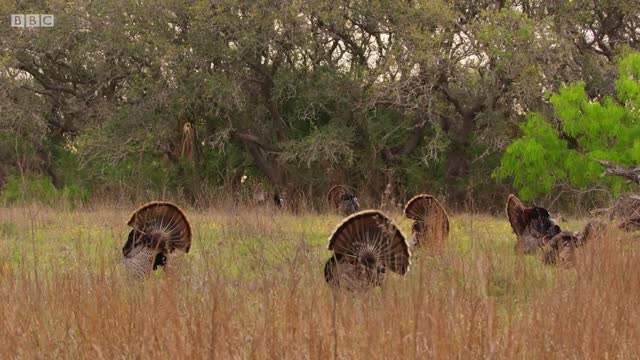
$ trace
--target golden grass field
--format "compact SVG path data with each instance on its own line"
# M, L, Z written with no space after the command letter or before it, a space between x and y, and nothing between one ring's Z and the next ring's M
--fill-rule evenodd
M534 256L517 256L513 250L515 238L506 219L458 213L451 218L452 230L447 248L440 257L417 251L407 276L388 275L383 286L361 295L332 290L324 281L323 266L328 256L327 239L341 219L336 215L295 215L240 208L200 211L185 209L194 227L192 252L175 260L171 274L159 271L144 282L129 282L123 269L121 248L129 230L125 223L132 209L113 207L76 211L32 206L0 209L0 358L183 359L219 358L224 359L340 359L487 358L520 359L640 359L640 247L631 235L614 232L606 239L578 249L576 267L548 267ZM410 223L398 213L388 214L408 236ZM587 219L560 224L566 229L579 230Z

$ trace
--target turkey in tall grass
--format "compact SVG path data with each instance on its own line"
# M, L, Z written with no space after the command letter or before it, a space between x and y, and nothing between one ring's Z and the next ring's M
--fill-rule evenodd
M408 271L410 252L404 236L395 224L381 212L373 210L369 210L356 213L346 218L336 229L329 239L329 250L333 251L333 256L326 262L324 271L325 279L328 283L336 287L356 291L363 291L381 284L386 272L393 272L403 275Z
M132 278L141 279L147 276L159 267L166 268L171 254L177 250L186 253L190 250L192 235L191 225L183 211L174 203L157 201L145 204L134 212L128 222L132 229L123 248L124 263L128 273Z

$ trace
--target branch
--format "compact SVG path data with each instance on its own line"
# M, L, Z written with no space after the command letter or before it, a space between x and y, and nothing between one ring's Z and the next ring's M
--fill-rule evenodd
M427 120L418 123L409 129L409 133L404 143L391 149L387 148L382 149L382 156L385 160L389 161L393 161L401 157L412 153L418 146L421 140L424 136Z
M55 86L39 72L35 69L31 67L24 63L20 63L16 68L20 70L24 71L28 73L45 89L50 91L59 92L63 92L74 96L78 96L74 90L65 87Z
M466 113L465 112L464 108L459 100L451 95L446 85L440 84L439 88L442 92L447 100L452 104L458 113L462 114Z
M408 135L407 140L395 155L398 156L402 156L407 155L413 152L417 148L419 144L421 139L423 138L427 122L428 121L422 121L411 128L409 136Z
M232 137L242 141L246 143L250 143L256 145L261 148L267 151L274 152L279 152L280 149L272 145L266 144L263 142L256 136L250 133L239 132L234 130L231 134Z
M452 95L446 83L446 79L443 75L438 83L438 88L443 94L447 101L453 105L456 110L461 116L466 117L474 117L485 109L486 105L484 101L478 101L468 109L466 109L462 102L457 98Z
M625 168L610 161L606 160L601 160L595 159L599 164L606 168L605 172L600 176L620 176L627 179L635 184L640 185L640 166L636 167L632 169Z
M578 142L578 141L575 137L571 136L565 132L563 131L559 131L559 138L566 141L569 148L569 149L576 150L580 152L584 152L584 151Z

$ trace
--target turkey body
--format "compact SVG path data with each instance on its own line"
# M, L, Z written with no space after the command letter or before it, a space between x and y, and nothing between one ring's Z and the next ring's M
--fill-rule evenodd
M515 246L516 251L526 254L531 254L543 246L543 239L546 237L553 237L559 234L562 230L551 217L550 213L547 209L540 207L529 207L524 205L514 194L508 196L506 208L507 216L513 231L517 236L517 242Z
M144 205L133 213L128 223L132 228L122 249L125 266L130 276L137 279L145 278L153 271L159 268L166 268L171 254L177 250L185 253L189 252L192 237L191 226L182 210L175 204L167 202L152 202Z
M348 216L355 213L360 210L360 205L357 197L356 197L354 189L343 185L336 185L331 188L327 194L327 200L330 206L337 210L338 213L343 216Z

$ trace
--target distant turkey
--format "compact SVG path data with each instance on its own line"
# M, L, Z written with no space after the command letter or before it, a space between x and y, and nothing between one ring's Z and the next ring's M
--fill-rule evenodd
M345 216L351 215L359 210L360 205L354 191L350 188L343 185L336 185L331 188L327 194L327 200L329 204L332 208L336 209L339 214Z
M412 252L414 248L426 245L435 246L442 245L448 237L449 231L449 221L447 213L439 202L432 195L426 194L421 194L414 197L408 201L404 209L404 216L415 221L412 226L412 233L409 245Z
M606 234L608 230L607 224L599 221L591 221L585 225L582 231L573 232L569 231L563 231L553 236L546 236L542 238L543 258L544 263L548 265L554 265L558 264L565 265L570 265L574 262L576 249L589 243L596 240L601 240Z
M511 194L507 198L506 212L513 231L517 236L518 239L515 248L518 253L531 254L543 246L542 239L548 236L552 237L561 233L561 229L552 218L548 210L541 207L531 207L524 205L515 195Z
M548 265L564 264L572 264L575 258L576 249L594 241L601 239L606 235L608 228L607 224L597 221L590 221L582 230L577 232L562 230L551 216L548 210L542 207L528 206L522 203L515 195L511 194L507 199L506 212L513 231L517 236L516 253L532 254L541 249L543 262Z
M368 210L351 215L343 221L329 238L329 250L334 252L333 256L326 262L324 270L325 280L334 287L346 289L353 291L363 291L373 287L381 285L384 275L389 271L403 275L408 271L410 251L403 235L393 222L380 212L373 210Z
M545 236L542 240L543 258L543 262L548 265L553 265L560 264L564 265L571 264L575 259L575 250L578 246L579 239L578 238L578 233L567 231L562 231L554 236Z
M286 209L287 207L287 202L286 200L287 196L287 192L285 191L275 191L273 197L273 203L276 208L282 209Z
M137 209L132 215L127 224L133 228L130 232L123 248L124 262L128 273L132 278L141 279L147 276L158 267L166 267L170 254L177 250L188 253L190 249L192 234L191 226L183 211L175 204L168 202L150 202Z
M254 204L260 206L266 206L268 207L273 206L279 209L285 209L287 205L287 200L286 202L287 194L286 190L281 191L277 190L272 193L264 190L262 184L258 183L255 188L253 198Z

